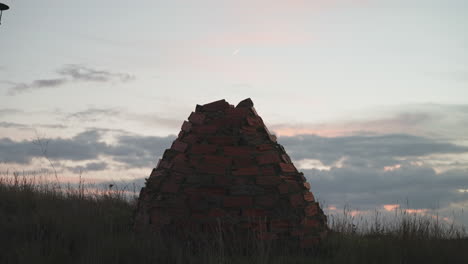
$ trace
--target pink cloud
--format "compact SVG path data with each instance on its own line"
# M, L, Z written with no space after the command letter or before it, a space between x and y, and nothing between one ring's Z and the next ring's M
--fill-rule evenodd
M398 204L387 204L383 206L386 211L394 211L399 208L400 208L400 205Z

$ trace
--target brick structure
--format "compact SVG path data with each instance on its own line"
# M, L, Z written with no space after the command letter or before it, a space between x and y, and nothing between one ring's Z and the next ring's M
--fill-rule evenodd
M318 243L327 233L326 218L310 190L310 185L292 163L284 148L276 142L276 137L269 133L262 119L256 112L250 99L245 99L235 107L223 100L196 106L196 110L190 114L188 121L184 121L178 137L166 151L146 182L146 186L141 189L135 221L135 228L139 230L154 230L187 229L205 232L212 229L220 223L234 229L240 233L253 231L258 233L258 239L282 239L288 242L296 242L302 247L308 248Z

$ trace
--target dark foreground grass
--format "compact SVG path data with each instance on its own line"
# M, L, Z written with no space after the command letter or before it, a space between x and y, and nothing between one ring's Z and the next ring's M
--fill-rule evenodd
M378 223L364 233L357 232L349 222L337 221L331 224L335 232L318 248L312 252L296 251L292 252L284 250L287 246L267 242L247 241L235 241L231 243L225 240L221 234L213 237L199 237L193 243L188 240L178 240L172 236L136 234L132 231L132 217L134 209L134 201L130 201L120 192L104 192L85 195L83 188L63 190L54 185L40 185L24 181L7 181L3 178L0 182L0 263L182 263L377 263L468 263L468 241L464 236L464 230L456 230L451 227L445 228L426 219L412 218L403 219L398 225L387 229Z

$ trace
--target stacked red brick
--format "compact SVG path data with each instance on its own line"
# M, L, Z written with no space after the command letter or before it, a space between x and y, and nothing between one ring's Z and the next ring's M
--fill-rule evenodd
M256 231L261 239L291 239L299 242L302 247L314 246L327 233L326 218L310 191L310 187L302 173L298 172L282 146L276 142L276 137L270 133L255 110L251 99L246 99L235 107L222 100L203 105L197 105L196 109L183 124L178 137L166 151L147 181L146 186L141 190L136 221L136 228L150 228L157 230L173 227L195 228L199 230L208 229L220 221L224 224L236 228L240 231Z

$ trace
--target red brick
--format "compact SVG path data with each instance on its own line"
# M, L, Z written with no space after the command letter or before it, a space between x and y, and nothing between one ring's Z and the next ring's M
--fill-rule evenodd
M248 208L250 209L245 209L242 211L242 215L248 217L263 217L268 215L268 212L266 210L262 209L252 208Z
M206 104L202 106L203 111L221 111L225 110L229 108L229 103L228 103L223 99L224 100L220 100Z
M222 149L224 149L224 154L228 156L243 156L250 155L254 153L254 149L252 147L238 146L226 146Z
M178 218L183 218L187 216L188 216L188 210L184 208L166 208L165 210L170 217L176 218L174 220Z
M237 137L229 136L212 136L207 139L209 143L215 144L217 145L228 146L236 144L239 140Z
M235 178L234 179L234 185L243 185L247 184L247 179L241 177L237 177Z
M249 111L249 109L247 108L234 108L232 109L227 109L226 112L226 117L230 119L231 118L239 118L246 117Z
M266 195L264 196L260 196L256 198L256 204L261 206L268 207L272 207L277 201L278 200L276 196L270 195Z
M300 243L300 247L303 248L312 248L318 244L319 242L319 238L317 237L314 237L310 238L303 238Z
M205 156L204 157L204 162L220 166L226 167L230 166L232 162L232 158L219 156L207 155Z
M261 176L256 178L256 183L260 185L277 185L281 183L281 178L277 176Z
M318 213L318 209L317 204L313 204L309 205L304 209L306 216L314 216Z
M263 176L272 176L276 175L276 171L275 171L274 167L270 166L265 166L267 167L261 167L261 172Z
M310 192L306 192L308 193L304 194L304 200L311 202L314 201L314 197L312 193Z
M287 185L288 185L290 193L291 192L297 192L302 190L298 183L294 180L286 180Z
M289 180L290 181L295 181L297 180L295 175L281 175L280 178L287 181Z
M205 119L205 115L201 113L192 112L188 119L191 122L198 125L203 124L203 123Z
M194 126L192 129L194 133L203 134L212 134L216 133L219 127L215 125L201 125L199 126Z
M315 228L319 226L319 222L317 220L313 219L304 218L301 223L305 228Z
M173 166L172 170L177 172L184 173L189 175L193 173L193 169L186 164L177 164Z
M158 163L156 168L163 168L167 169L171 168L173 164L170 162L166 160L159 159Z
M190 187L184 189L184 193L191 195L191 199L195 200L200 197L204 195L217 196L225 195L226 191L224 188L214 187Z
M247 116L247 123L251 126L255 127L259 127L259 126L263 125L263 123L262 119L258 116L255 117Z
M176 155L172 160L173 163L175 164L186 163L188 160L186 154L182 153L180 153Z
M199 141L199 137L193 134L189 134L189 135L183 137L181 140L184 142L192 144L197 143Z
M306 189L309 190L310 190L310 184L308 182L304 182L303 184Z
M197 170L202 173L215 174L220 175L224 175L226 172L226 168L222 166L215 165L211 164L203 163L197 165Z
M247 156L245 157L235 157L233 160L233 164L237 167L251 167L256 165L255 159Z
M155 177L159 177L164 175L165 173L160 170L153 169L150 175L150 178Z
M258 164L263 165L267 164L276 163L280 162L280 158L277 152L269 152L257 157L256 157Z
M214 181L216 185L229 185L231 183L231 179L227 178L229 177L223 176L215 176Z
M262 151L274 150L274 145L270 144L260 144L262 145L258 145L256 146L257 150Z
M255 175L259 175L260 173L260 171L258 167L248 167L244 168L239 168L235 170L232 171L232 174L236 176L240 176Z
M290 163L288 164L292 163L292 162L288 155L286 154L282 154L281 156L282 160L286 163Z
M172 180L176 183L182 183L185 178L185 174L177 172L172 172L170 176L171 180Z
M294 194L290 196L290 202L293 207L297 207L301 206L304 202L303 195L299 194Z
M182 124L181 130L185 132L190 132L190 131L192 127L192 123L185 121L184 120L183 126Z
M163 192L174 193L178 192L180 185L172 182L167 182L162 185L161 190Z
M252 197L246 196L240 196L238 197L225 197L223 203L225 207L250 207L253 205L253 201Z
M293 164L281 163L279 163L280 167L283 172L296 172L296 169Z
M280 194L284 194L289 193L289 189L288 184L284 183L282 185L281 183L278 187L278 191L279 189Z
M258 132L256 127L244 126L241 128L241 132L245 134L257 134Z
M188 144L178 140L175 140L172 145L171 149L175 150L179 152L185 152L186 148L187 150Z
M217 149L217 145L205 144L193 144L191 148L191 154L210 154L215 153Z

